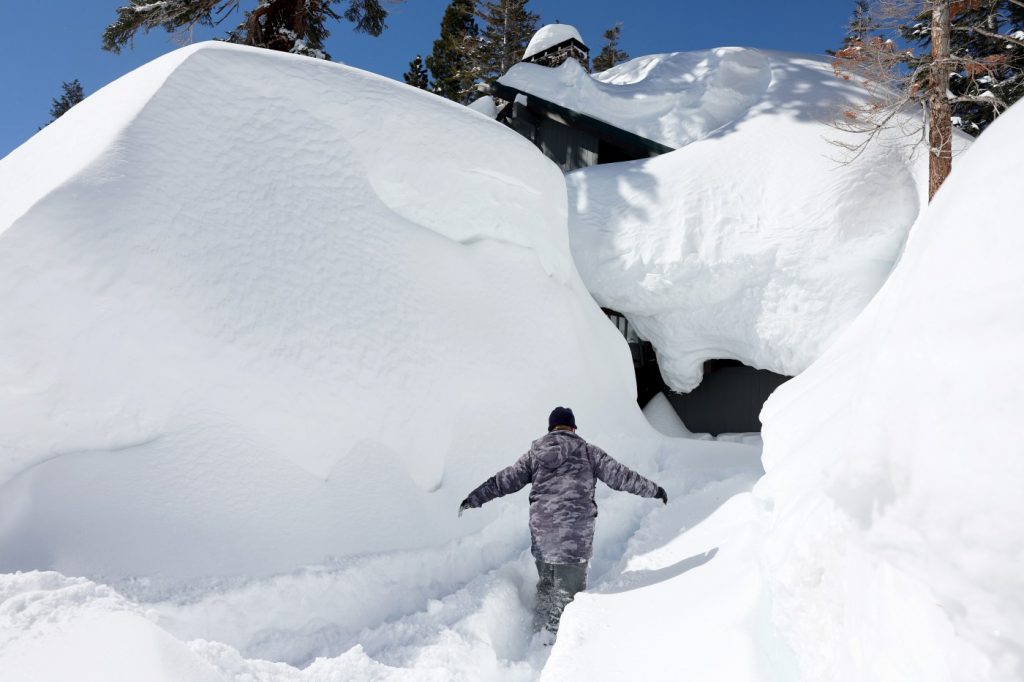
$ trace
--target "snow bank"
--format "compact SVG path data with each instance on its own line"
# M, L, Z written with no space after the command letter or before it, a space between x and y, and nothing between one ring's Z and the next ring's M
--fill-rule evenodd
M1001 116L962 159L912 232L905 253L887 283L856 322L806 373L776 391L763 412L767 476L756 490L775 510L766 563L773 588L777 622L788 634L807 680L861 680L1010 681L1024 678L1024 495L1024 469L1018 427L1024 408L1024 362L1020 350L1024 344L1024 235L1000 202L978 204L977 197L1014 196L1024 144L1024 109L1018 105Z
M522 58L524 60L568 40L575 39L581 44L585 44L580 34L576 28L570 25L557 23L543 26L533 36L527 46Z
M174 52L109 85L0 162L0 317L0 570L51 569L113 581L137 574L157 585L215 575L265 575L339 556L441 544L494 518L490 510L457 524L453 511L466 491L519 454L544 428L547 413L556 403L574 406L582 429L613 449L622 432L650 433L635 404L629 350L586 292L570 260L562 176L531 144L500 125L432 95L341 65L217 43L206 43Z
M32 573L0 575L0 649L3 667L0 677L9 682L65 682L108 682L112 680L138 680L148 682L225 682L228 678L195 656L188 646L154 624L142 609L107 587L80 578L70 579L55 573Z
M714 51L647 56L616 67L592 79L567 67L549 71L541 97L563 91L569 105L679 149L654 159L586 168L568 175L572 251L585 283L601 304L625 313L640 335L654 344L663 376L673 390L688 391L700 383L704 359L725 358L792 376L804 370L860 312L885 280L925 199L926 158L910 158L906 137L884 136L854 163L840 165L841 152L830 140L858 141L828 125L845 105L864 100L860 87L835 77L827 60L784 53L723 47Z

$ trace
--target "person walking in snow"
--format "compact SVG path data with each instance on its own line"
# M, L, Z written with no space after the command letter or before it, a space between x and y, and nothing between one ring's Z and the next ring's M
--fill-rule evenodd
M516 492L531 482L529 523L534 557L539 575L534 623L534 630L546 629L555 635L564 609L578 591L585 590L588 564L592 551L597 507L594 497L597 479L615 490L629 492L643 497L660 499L667 505L667 494L663 488L617 461L601 449L587 442L576 433L576 423L572 409L557 406L549 415L547 434L534 442L529 451L513 464L494 475L469 494L460 506L459 515L466 509L479 507L496 498Z

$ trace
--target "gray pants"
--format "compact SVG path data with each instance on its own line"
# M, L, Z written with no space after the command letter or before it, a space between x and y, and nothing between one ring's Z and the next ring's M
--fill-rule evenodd
M537 595L534 619L534 630L539 631L545 628L553 633L557 633L561 616L566 605L572 601L576 593L586 589L586 582L588 562L573 564L557 564L536 560L539 578L537 586Z

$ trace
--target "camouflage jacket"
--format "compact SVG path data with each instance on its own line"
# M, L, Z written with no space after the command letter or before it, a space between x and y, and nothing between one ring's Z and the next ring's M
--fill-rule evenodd
M533 483L530 495L530 525L533 556L549 563L577 563L591 558L597 506L594 497L596 481L601 480L614 490L629 492L644 497L655 497L657 490L656 484L613 459L602 450L570 431L554 431L533 442L531 449L512 465L499 472L475 489L467 498L471 507L478 507L493 499L518 491L529 483Z

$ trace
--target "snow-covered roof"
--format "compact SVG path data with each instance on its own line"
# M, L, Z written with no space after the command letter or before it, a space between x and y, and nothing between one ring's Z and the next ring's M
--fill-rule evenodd
M681 147L740 117L763 97L772 80L772 58L762 51L742 48L720 48L707 51L664 54L641 57L594 76L572 59L553 69L529 63L516 64L498 80L500 84L527 93L673 148Z
M548 49L569 40L574 39L585 45L581 35L575 27L567 24L550 24L540 28L530 41L523 55L524 60L543 52Z
M598 303L626 314L641 336L655 345L661 374L672 389L686 392L700 383L704 360L731 357L752 366L794 376L808 367L839 332L848 326L882 285L926 199L924 193L927 159L906 156L906 140L899 129L869 149L856 164L840 164L833 139L855 144L862 138L829 126L830 117L868 96L860 85L836 77L828 60L797 54L737 48L641 57L592 77L572 62L553 70L521 63L505 78L523 90L677 149L649 160L584 168L568 175L571 241L577 267Z

